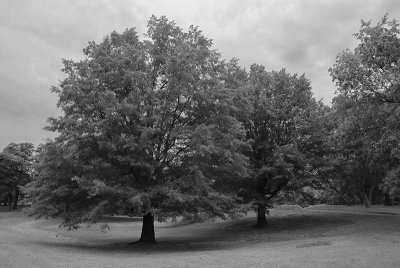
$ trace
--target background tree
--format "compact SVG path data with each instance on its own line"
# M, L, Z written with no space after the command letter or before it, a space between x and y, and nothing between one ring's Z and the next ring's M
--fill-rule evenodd
M9 210L16 209L20 195L20 188L31 181L34 172L33 168L34 158L33 158L35 149L33 144L29 143L19 143L21 144L12 143L5 147L0 154L0 191L4 200L4 204L9 206Z
M337 128L333 136L332 142L334 143L335 151L334 157L337 165L336 172L331 172L342 182L337 184L343 186L338 188L343 193L352 194L368 207L370 206L373 198L377 204L382 198L382 193L378 188L390 164L390 148L382 143L382 138L386 130L386 120L389 115L387 110L383 109L384 107L375 103L363 102L365 103L356 103L344 96L340 96L335 99L333 109L338 122ZM355 199L348 196L347 199Z
M389 21L386 14L374 27L371 23L362 21L360 31L354 35L360 43L353 51L347 50L338 55L335 64L330 70L331 75L337 85L341 100L347 102L347 107L342 110L353 112L341 118L347 121L340 126L348 143L347 154L353 158L353 167L356 174L363 174L361 181L367 181L370 189L364 198L366 205L371 201L373 189L377 189L376 193L383 189L386 194L390 194L393 199L397 198L395 187L398 183L397 171L399 164L399 160L397 152L399 147L399 126L400 82L399 76L400 46L399 23L395 20Z
M313 134L312 121L319 107L317 103L312 96L310 82L303 76L291 75L284 70L267 72L263 66L254 64L250 69L246 84L240 85L236 91L235 102L238 108L236 117L242 122L246 132L246 141L251 144L251 149L248 153L252 170L251 175L241 182L240 195L246 200L254 202L257 208L257 226L264 226L266 222L266 208L271 205L273 197L285 190L300 190L304 185L299 182L311 177L311 167L305 155L312 148L307 148L307 143L312 147L310 141ZM236 74L241 73L237 70Z
M81 61L64 60L64 72L67 76L58 86L52 89L59 97L58 105L64 113L62 117L50 119L49 129L61 133L54 141L50 141L41 147L37 178L30 186L29 192L33 199L32 214L62 217L64 226L76 229L81 222L94 222L104 214L123 214L143 216L143 226L140 242L155 242L154 217L160 220L178 215L203 213L224 218L228 214L235 212L237 197L222 187L221 181L235 180L247 174L247 158L241 153L246 147L239 122L230 115L229 92L224 89L221 77L225 65L217 52L211 49L213 42L203 36L197 27L192 26L186 32L164 17L159 18L153 17L149 20L146 38L142 42L133 28L121 34L114 32L99 44L92 42L84 49L85 59Z

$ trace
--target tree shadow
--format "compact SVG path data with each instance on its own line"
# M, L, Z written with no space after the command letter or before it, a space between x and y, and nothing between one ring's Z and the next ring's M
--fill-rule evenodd
M142 221L142 217L138 217L120 216L104 216L97 222L102 223L118 223L135 222L140 222Z
M173 252L208 251L223 250L248 246L256 246L260 243L286 241L327 236L329 231L332 236L332 231L342 226L354 223L356 219L350 215L325 214L321 213L316 215L292 215L283 217L269 218L268 225L264 228L253 228L255 219L251 218L242 219L235 221L212 223L204 223L188 225L181 225L177 228L174 224L158 228L163 230L157 239L157 243L149 245L139 243L135 244L129 244L137 239L133 237L119 238L99 240L95 242L86 241L83 239L75 241L45 240L31 242L37 245L41 246L72 250L87 251L95 251L105 253L144 253ZM175 235L180 232L179 236Z

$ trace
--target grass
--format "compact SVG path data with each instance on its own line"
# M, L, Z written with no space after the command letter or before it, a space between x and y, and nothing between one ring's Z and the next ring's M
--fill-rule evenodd
M127 245L139 238L142 223L135 219L119 218L107 219L111 228L107 233L100 233L100 224L82 228L76 231L68 231L58 228L59 223L46 220L35 221L17 212L0 212L0 267L221 267L400 267L400 207L391 208L375 207L367 210L359 206L348 207L344 206L316 206L304 209L284 209L271 211L267 227L262 229L253 228L256 216L252 213L245 217L236 221L210 221L193 224L171 223L156 223L157 245Z

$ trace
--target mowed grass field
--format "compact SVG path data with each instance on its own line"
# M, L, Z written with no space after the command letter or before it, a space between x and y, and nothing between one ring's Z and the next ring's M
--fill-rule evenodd
M175 223L156 223L157 244L145 246L139 244L127 245L140 237L141 222L136 219L120 217L106 220L112 228L106 233L101 232L100 223L90 226L84 226L76 231L68 231L58 228L59 222L44 219L36 220L26 217L22 212L0 212L0 268L11 267L141 267L400 267L400 207L374 207L367 209L360 206L331 206L322 205L301 209L277 209L271 211L268 227L261 229L254 228L255 216L252 212L245 217L235 221L225 221L217 220L193 224Z

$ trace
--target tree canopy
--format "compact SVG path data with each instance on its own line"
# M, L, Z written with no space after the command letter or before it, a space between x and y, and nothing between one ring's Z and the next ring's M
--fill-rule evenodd
M145 216L141 241L154 242L153 219L155 215L160 221L169 216L203 213L221 217L234 212L237 197L232 193L223 191L214 187L221 180L233 180L247 174L247 158L241 153L247 146L242 140L244 134L238 121L230 115L229 96L220 79L225 69L218 53L212 49L212 42L203 36L197 27L191 26L186 32L164 17L153 17L149 20L146 38L141 41L134 29L128 29L121 34L113 32L100 43L91 42L84 50L85 59L80 61L64 60L64 72L67 77L57 86L52 89L59 97L58 105L65 114L58 118L51 118L48 129L60 133L57 138L41 147L38 178L30 185L30 194L35 200L30 213L64 218L64 225L75 229L80 222L94 222L104 214L122 214Z
M5 178L17 178L4 167L16 165L13 170L35 178L26 188L33 202L30 214L63 218L63 226L74 229L84 222L94 223L104 215L120 214L143 217L141 242L155 242L154 219L161 221L183 215L189 216L206 215L226 218L252 206L257 212L257 226L265 226L267 208L280 200L312 204L317 198L321 202L355 203L362 202L368 207L373 203L388 203L400 201L400 136L400 109L399 81L400 42L397 20L389 21L385 15L374 27L370 22L362 22L360 30L355 36L359 43L353 51L346 50L339 54L329 71L337 86L338 93L330 107L314 99L311 89L311 83L304 75L292 74L285 70L267 71L263 65L253 64L248 71L240 66L237 58L226 62L197 27L191 26L185 31L166 18L152 16L148 23L148 31L144 38L140 38L133 27L121 33L113 32L98 43L91 41L83 51L84 60L63 60L65 79L51 89L58 97L58 106L63 112L63 116L49 119L48 130L56 132L59 136L37 147L35 170L18 168L32 166L33 146L11 144L0 156L0 172L3 185L7 185ZM22 186L26 181L12 184Z
M338 87L339 94L335 102L334 107L337 116L340 120L336 134L341 135L338 146L342 148L341 154L348 162L348 174L356 187L361 194L359 198L368 206L374 201L379 202L383 199L387 202L389 194L392 200L398 198L398 172L399 160L397 152L399 147L399 136L400 82L399 78L400 44L399 25L397 20L389 20L386 14L376 25L372 25L371 21L366 22L362 21L360 31L354 35L360 43L353 51L347 50L339 54L334 65L330 70L331 75Z
M329 70L332 77L336 83L340 92L354 99L359 99L372 98L378 101L393 103L400 103L400 67L399 63L400 51L400 32L398 20L389 20L387 14L373 27L371 21L366 22L362 21L361 27L358 33L353 34L359 42L358 46L352 51L348 49L339 54L333 67Z
M310 160L316 156L314 148L319 139L317 135L318 129L314 128L319 118L318 114L321 108L321 103L317 103L313 97L309 80L304 75L290 74L285 70L268 72L263 65L253 64L248 72L238 66L236 61L231 61L225 79L226 86L234 89L232 94L236 109L234 113L236 118L242 123L245 131L245 141L252 147L246 153L250 160L250 171L248 176L237 185L239 195L248 202L252 202L256 205L258 213L257 225L262 226L266 224L265 212L267 207L272 205L273 198L285 191L293 190L300 191L310 177L313 167Z

